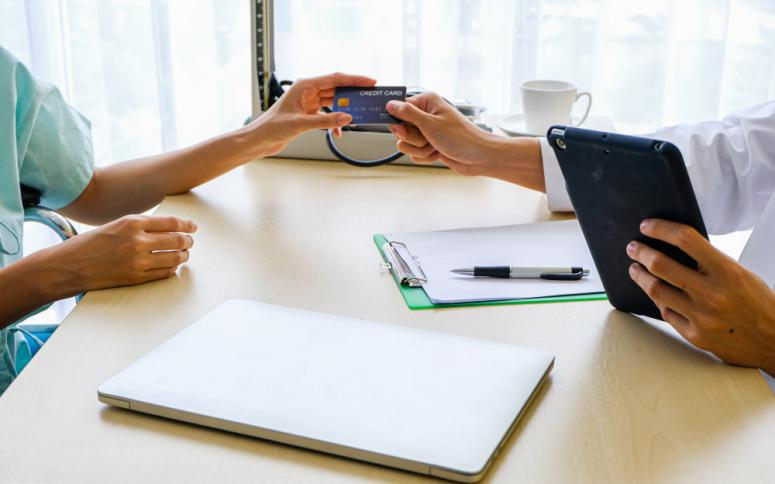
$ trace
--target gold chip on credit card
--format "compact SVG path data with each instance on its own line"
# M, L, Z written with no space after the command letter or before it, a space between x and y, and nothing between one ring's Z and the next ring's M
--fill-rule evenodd
M374 86L370 87L360 86L338 86L335 90L333 101L331 108L332 112L344 112L352 116L351 124L359 125L382 124L395 124L401 121L397 118L392 117L387 111L387 104L391 101L406 101L406 86Z

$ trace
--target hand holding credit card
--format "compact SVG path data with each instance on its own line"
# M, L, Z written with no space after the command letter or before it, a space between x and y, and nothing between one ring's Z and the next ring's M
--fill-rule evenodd
M379 124L396 124L402 122L389 114L386 109L387 103L392 100L406 101L406 86L376 86L374 87L336 87L332 110L352 115L352 124L356 125Z

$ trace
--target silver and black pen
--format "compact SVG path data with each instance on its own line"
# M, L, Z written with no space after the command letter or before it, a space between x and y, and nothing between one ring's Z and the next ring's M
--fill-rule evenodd
M516 279L531 279L562 280L567 281L580 280L584 277L589 275L589 269L585 269L581 267L523 267L501 266L477 266L473 267L454 269L451 272L462 275L477 277L505 278Z

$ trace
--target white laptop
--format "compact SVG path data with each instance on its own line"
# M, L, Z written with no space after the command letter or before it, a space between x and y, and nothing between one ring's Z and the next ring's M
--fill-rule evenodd
M448 479L474 483L482 477L553 366L554 356L540 351L510 345L243 300L229 300L103 384L98 390L99 400L110 405Z

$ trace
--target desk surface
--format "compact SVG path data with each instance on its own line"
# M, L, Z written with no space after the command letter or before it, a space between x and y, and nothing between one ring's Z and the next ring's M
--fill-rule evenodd
M5 482L320 482L424 480L421 476L107 407L96 400L96 386L228 298L239 297L540 348L557 355L555 370L486 478L493 482L688 482L770 481L775 474L773 397L758 371L724 365L681 341L669 328L614 311L607 302L593 302L462 308L412 312L407 309L390 275L381 271L371 234L382 231L424 230L531 222L552 218L541 195L494 180L462 177L442 169L402 167L358 169L340 163L267 159L247 165L188 194L167 198L158 212L192 217L200 226L189 264L175 278L142 286L90 292L0 401L0 481Z

